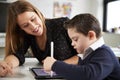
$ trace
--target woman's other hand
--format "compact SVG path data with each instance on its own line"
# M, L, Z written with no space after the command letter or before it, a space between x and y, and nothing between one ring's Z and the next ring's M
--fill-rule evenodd
M12 73L12 65L9 63L4 62L6 61L0 61L0 77L4 77L5 76L13 74Z

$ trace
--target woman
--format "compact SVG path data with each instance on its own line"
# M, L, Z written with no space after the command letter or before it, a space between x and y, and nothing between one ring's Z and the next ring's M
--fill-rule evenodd
M54 43L54 58L56 58L58 60L63 60L67 63L74 64L78 63L73 61L76 61L72 59L74 59L78 56L74 56L77 54L75 50L72 48L71 43L71 42L66 31L63 26L64 21L69 20L66 18L61 18L46 20L44 17L33 5L26 1L22 0L14 2L9 6L8 13L8 17L6 35L6 55L4 61L5 66L1 67L6 71L2 76L6 76L9 73L11 73L11 69L14 67L16 67L23 64L25 61L25 54L30 46L30 49L31 47L34 57L36 57L41 64L47 56L50 56L50 42L53 41Z

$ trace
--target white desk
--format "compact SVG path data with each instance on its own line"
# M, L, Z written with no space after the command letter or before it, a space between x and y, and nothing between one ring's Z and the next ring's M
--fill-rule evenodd
M33 75L30 71L29 68L36 67L43 67L39 65L38 66L38 62L36 58L26 58L26 61L23 66L18 67L15 69L14 70L14 74L12 76L8 76L6 77L0 78L0 80L35 80L34 76ZM112 48L112 49L117 57L120 57L120 49L116 48ZM59 79L53 79L56 80L61 80ZM0 60L2 59L1 57ZM45 80L45 79L44 78L44 80ZM49 78L49 80L50 80L50 79ZM51 80L52 80L52 79L51 78Z
M14 68L14 74L12 76L8 76L6 77L0 78L0 80L35 80L34 76L29 69L29 68L34 67L43 67L39 65L38 66L38 62L36 58L26 58L26 61L24 65L16 68L15 70ZM56 80L61 80L59 79L53 79ZM44 78L44 80L45 80L45 79ZM50 80L50 79L49 78L49 80ZM51 78L51 80L52 80L52 79Z
M115 53L116 57L120 58L120 48L116 48L112 47L111 48L113 51Z
M6 77L0 78L0 80L35 80L33 75L29 70L30 67L38 67L37 63L38 65L38 61L34 58L26 58L26 61L24 65L16 68L14 70L14 74L12 76L8 76Z

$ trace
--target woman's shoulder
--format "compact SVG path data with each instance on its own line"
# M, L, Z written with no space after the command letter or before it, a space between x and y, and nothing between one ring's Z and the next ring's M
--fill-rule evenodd
M64 26L64 22L69 20L69 18L65 17L62 17L58 18L46 19L45 23L46 21L46 26L49 27L56 28L60 28Z
M60 17L58 18L46 18L46 20L44 21L49 22L63 22L69 20L69 18L67 17Z
M50 35L51 34L56 40L57 36L58 38L60 34L61 35L66 36L67 32L65 28L64 27L64 22L68 20L70 20L66 17L62 17L60 18L46 19L46 24L48 35Z

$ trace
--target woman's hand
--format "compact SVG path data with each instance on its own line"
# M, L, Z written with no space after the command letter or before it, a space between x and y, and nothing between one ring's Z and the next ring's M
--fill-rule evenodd
M4 61L0 61L0 77L4 77L5 76L13 74L12 73L12 65L11 64Z
M56 60L55 59L51 57L47 57L44 61L43 63L43 67L45 71L51 71L52 66L53 64Z

